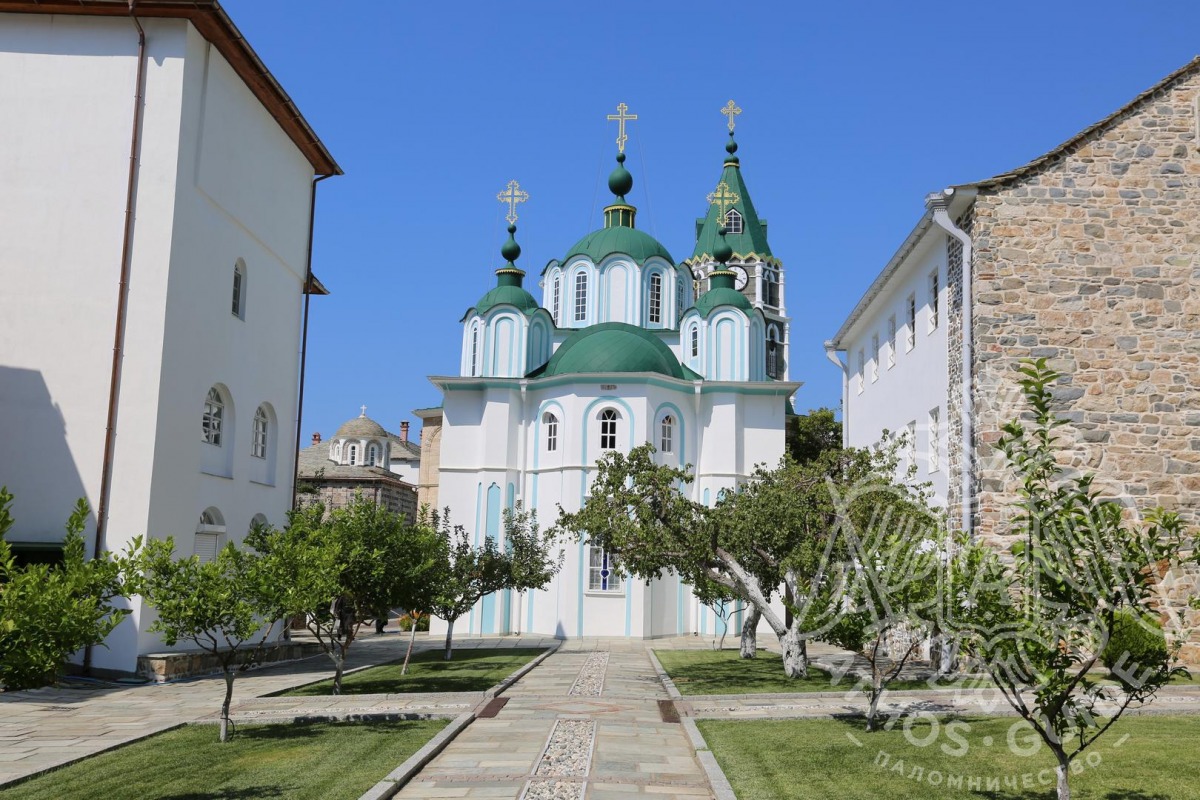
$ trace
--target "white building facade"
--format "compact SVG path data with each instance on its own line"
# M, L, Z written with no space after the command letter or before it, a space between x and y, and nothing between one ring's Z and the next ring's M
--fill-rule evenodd
M713 504L721 491L741 483L758 464L775 464L784 453L785 417L798 384L784 380L786 330L781 287L769 309L751 299L756 285L736 287L741 276L728 266L769 260L778 275L782 270L765 247L765 237L743 185L737 207L714 205L699 224L696 253L678 265L663 245L635 227L636 209L624 200L633 183L621 154L608 183L616 198L605 210L605 227L586 236L543 271L541 303L522 287L524 273L514 264L520 250L511 234L501 253L508 263L497 271L497 285L466 313L459 375L430 379L445 393L440 418L439 504L478 541L503 538L503 511L518 503L535 511L541 527L553 526L560 510L577 511L586 500L599 456L651 442L663 463L692 467L695 478L686 489L697 502ZM545 591L503 592L483 599L457 629L476 634L535 632L559 637L598 636L650 637L716 630L719 623L674 574L648 582L623 577L611 555L585 541L566 543L564 568ZM722 237L716 231L732 212L741 216L742 231ZM740 170L732 139L724 172ZM749 227L762 244L752 251ZM445 630L445 623L434 620L432 631Z
M217 4L201 2L113 17L127 2L83 4L68 14L49 14L33 2L0 17L0 74L20 77L0 84L0 102L7 111L0 132L0 241L0 269L6 288L0 301L0 482L14 493L12 541L60 542L66 517L79 496L89 502L88 549L122 550L135 537L174 537L178 554L208 557L227 541L240 541L255 520L281 524L291 503L304 291L310 286L309 253L315 175L341 174L339 168ZM133 672L138 654L163 648L145 629L153 613L136 602L131 615L92 657L95 668Z

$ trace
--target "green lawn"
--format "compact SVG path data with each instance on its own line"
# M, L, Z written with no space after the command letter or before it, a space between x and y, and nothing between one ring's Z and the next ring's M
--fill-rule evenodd
M941 720L936 736L929 720L917 721L910 729L911 739L926 745L912 745L901 727L870 734L864 733L862 720L727 721L701 720L697 723L739 798L758 800L880 800L949 800L953 798L985 798L992 800L1053 800L1053 787L1039 786L1038 779L1052 780L1054 758L1043 744L1034 752L1029 742L1036 736L1018 719L954 720L956 739L947 734L947 720ZM1119 722L1082 756L1100 760L1071 778L1073 800L1191 800L1200 795L1200 761L1193 756L1200 747L1200 716L1130 717ZM1029 755L1014 754L1008 746L1010 727L1019 748L1029 746ZM963 777L960 788L947 782L952 776ZM970 778L979 779L978 789L971 786Z
M402 693L407 692L463 692L487 690L544 651L536 648L456 650L451 661L443 661L441 649L413 655L407 675L400 675L402 661L391 662L344 676L342 690L346 694ZM331 694L332 681L327 680L278 693L285 696L299 695L306 696Z
M782 693L796 692L851 691L859 680L853 676L845 676L835 685L830 674L810 666L808 679L790 679L784 676L780 654L760 651L753 660L741 659L737 650L655 650L656 655L682 695ZM931 687L926 681L893 681L889 688L893 690L924 689ZM982 685L977 681L971 681L970 686Z
M293 800L358 797L419 749L448 723L444 720L340 723L304 723L239 726L231 742L219 743L217 725L189 725L70 765L0 793L7 800L60 800L98 798L152 798L180 800L233 800L237 798L286 798Z

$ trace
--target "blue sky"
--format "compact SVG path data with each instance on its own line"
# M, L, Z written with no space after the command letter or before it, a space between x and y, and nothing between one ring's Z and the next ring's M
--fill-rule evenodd
M658 238L679 261L691 254L695 220L719 177L726 133L719 109L732 97L743 110L737 129L744 175L758 212L770 222L770 244L787 271L787 307L792 318L791 377L805 383L795 399L798 410L839 403L840 379L821 348L914 224L928 192L1011 169L1060 143L1185 63L1200 50L1200 4L1177 2L836 3L675 1L616 4L595 2L337 3L308 0L224 0L226 9L347 172L320 185L313 269L333 293L313 301L303 432L328 434L366 403L369 414L394 432L413 409L441 402L426 376L457 371L463 313L493 284L505 225L496 194L514 177L531 195L518 223L526 285L538 298L537 273L600 222L617 131L605 118L622 101L637 115L627 146L639 226Z

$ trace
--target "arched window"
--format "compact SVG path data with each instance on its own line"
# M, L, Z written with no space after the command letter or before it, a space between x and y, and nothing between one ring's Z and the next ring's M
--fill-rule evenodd
M264 528L269 527L270 523L265 515L261 513L257 513L253 517L250 523L249 532L253 532L257 528Z
M575 283L574 321L581 322L586 319L587 303L588 278L587 273L581 271L576 274Z
M358 460L358 446L351 444L348 449L348 465L356 465Z
M203 441L219 447L222 445L222 432L225 403L217 387L212 387L208 392L205 403L203 419Z
M561 292L561 276L556 273L553 278L552 283L552 298L551 309L552 317L556 325L560 324Z
M469 372L472 377L478 373L479 334L479 328L477 323L472 326L471 337L470 362Z
M600 415L600 450L609 450L616 449L617 445L617 423L619 416L614 409L604 409Z
M676 285L676 296L677 318L683 315L685 299L685 285L683 281L679 280Z
M331 456L334 461L340 462L342 455L342 443L339 441L334 444L332 448Z
M243 261L239 258L235 264L233 279L232 296L232 314L241 319L245 318L246 267Z
M546 447L547 451L556 451L558 442L558 420L556 416L550 412L546 412L543 416L543 424L545 425L546 439Z
M649 322L653 324L659 324L662 320L662 274L656 272L649 277Z
M213 561L220 549L225 531L225 524L222 514L214 507L210 507L201 513L194 535L194 553L202 563Z
M663 453L673 453L673 438L675 423L673 416L669 414L664 416L661 422L661 444L660 451Z
M367 465L372 466L376 466L378 462L378 448L376 444L371 444L368 449Z
M743 232L743 216L735 209L731 209L727 212L725 221L726 225L727 233L732 234L739 234Z
M267 451L269 420L268 416L264 407L259 406L255 414L252 433L252 456L262 459L266 459Z
M698 357L699 353L699 334L697 325L692 325L690 332L690 344L691 356L694 358Z
M766 373L769 378L777 379L780 375L779 360L780 351L779 334L778 328L773 324L768 327L766 347Z

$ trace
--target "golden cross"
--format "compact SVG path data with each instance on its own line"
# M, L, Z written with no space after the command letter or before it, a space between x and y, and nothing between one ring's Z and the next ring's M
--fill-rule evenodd
M740 196L735 192L731 191L726 182L721 181L714 192L709 194L706 198L710 204L718 206L721 214L721 224L725 225L725 220L729 207L739 202Z
M741 114L743 110L736 106L732 98L725 107L720 112L728 117L728 127L730 132L733 132L735 125L734 117Z
M509 210L506 216L506 219L510 225L515 225L518 219L516 208L517 204L527 201L529 197L528 193L520 189L519 184L516 180L510 180L507 185L506 190L497 195L497 198L500 202L509 204Z
M619 152L623 153L625 143L628 137L625 132L625 122L638 119L637 114L628 114L628 105L622 102L617 107L617 114L611 114L607 116L607 120L614 120L618 121L619 129L619 134L616 141L618 146Z

